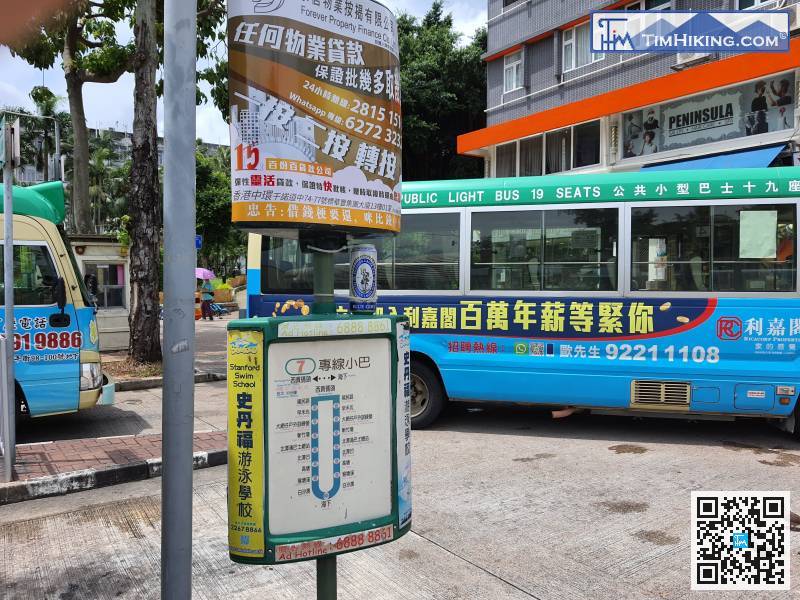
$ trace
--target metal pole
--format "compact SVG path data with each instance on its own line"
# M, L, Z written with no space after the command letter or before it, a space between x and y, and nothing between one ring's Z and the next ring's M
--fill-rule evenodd
M316 563L317 583L317 600L336 600L337 596L337 557L334 555L317 559Z
M54 143L55 147L54 158L54 166L53 171L55 180L63 181L63 177L61 171L61 139L59 122L55 119L54 124Z
M14 308L13 290L14 286L13 257L13 175L14 161L11 131L13 126L6 121L2 139L5 146L5 161L3 167L4 189L3 214L4 218L4 307L5 363L2 400L3 406L3 448L4 452L3 469L3 481L8 482L12 480L15 460L16 407L14 369Z
M334 262L335 254L328 252L323 252L316 248L313 252L313 284L314 302L312 308L313 314L335 314L334 277ZM317 600L337 600L337 557L333 555L320 558L316 560L317 587Z
M196 184L195 179L196 83L196 22L197 0L166 0L164 23L165 62L164 71L165 86L164 111L165 134L164 205L164 289L165 295L164 354L162 515L162 547L161 582L162 598L166 600L187 600L191 598L192 532L192 453L194 409L194 361L195 339L194 325Z
M312 308L313 314L335 314L336 310L335 306L334 287L334 259L335 255L332 253L313 250L313 283L314 303Z

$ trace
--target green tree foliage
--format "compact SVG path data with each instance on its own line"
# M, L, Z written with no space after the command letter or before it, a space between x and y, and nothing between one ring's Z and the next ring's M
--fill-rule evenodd
M401 15L398 22L401 54L401 74L403 101L403 179L407 181L438 179L456 179L483 176L483 163L478 159L457 155L455 138L459 135L485 126L486 90L486 70L480 55L486 50L486 29L479 29L469 44L460 45L461 35L454 29L452 15L444 13L442 1L436 0L427 14L421 21L407 14Z
M89 193L89 143L83 97L83 86L87 83L112 83L132 68L134 44L122 41L117 34L117 24L130 19L135 0L69 0L61 9L53 11L45 22L32 24L29 30L19 37L24 41L12 47L11 51L39 70L52 67L60 56L66 83L74 138L72 181L73 214L76 229L81 232L91 231L92 223Z
M58 106L62 99L45 86L35 86L29 94L37 109L38 115L46 118L39 121L38 128L41 133L41 144L38 149L36 161L36 168L42 171L45 182L50 180L50 164L49 157L55 153L54 138L54 120L57 115Z
M230 216L230 151L226 148L220 148L216 154L206 155L198 150L196 158L197 208L197 233L203 236L203 245L198 257L198 264L209 268L219 276L225 278L234 275L240 267L238 259L246 253L246 235L232 224Z

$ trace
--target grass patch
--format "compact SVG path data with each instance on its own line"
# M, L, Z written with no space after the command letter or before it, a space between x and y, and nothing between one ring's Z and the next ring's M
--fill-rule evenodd
M163 375L162 363L142 363L136 362L130 359L126 359L121 361L105 361L102 366L104 371L113 378L117 380L125 380L146 378L153 377L159 377Z

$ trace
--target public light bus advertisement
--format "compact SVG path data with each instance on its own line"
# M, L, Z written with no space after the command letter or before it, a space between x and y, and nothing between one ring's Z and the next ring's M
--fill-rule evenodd
M378 241L380 313L408 315L412 330L412 411L415 428L432 424L448 399L546 405L557 409L736 417L765 417L794 432L799 380L800 308L795 255L800 168L700 172L634 173L418 183L404 185L403 231L396 239ZM294 241L251 235L248 259L249 311L251 315L295 314L311 301L309 259ZM338 260L337 288L346 294L346 256Z

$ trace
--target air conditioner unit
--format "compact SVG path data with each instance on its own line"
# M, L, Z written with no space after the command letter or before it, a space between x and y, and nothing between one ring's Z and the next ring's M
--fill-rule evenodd
M784 8L789 12L789 22L790 32L792 32L800 30L800 5L796 4L792 4Z
M682 69L710 59L711 53L695 52L679 52L677 55L677 60L674 69Z

